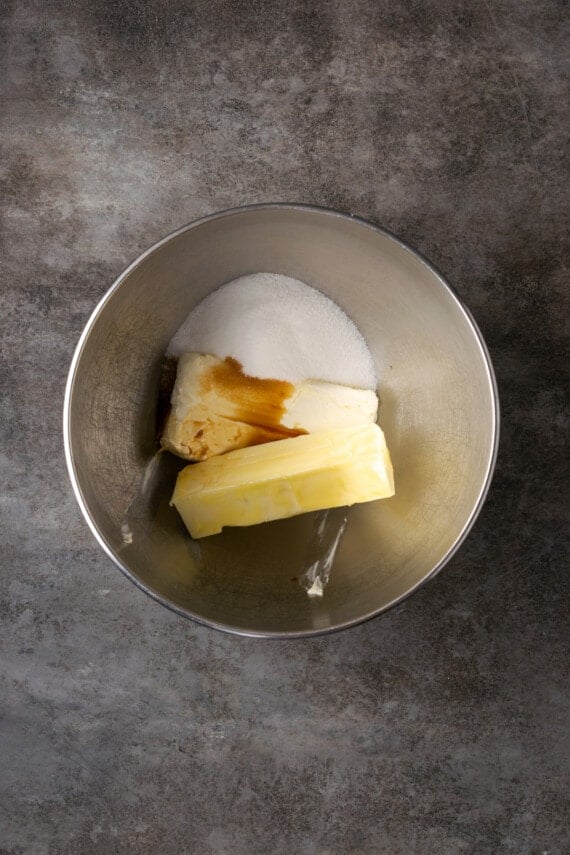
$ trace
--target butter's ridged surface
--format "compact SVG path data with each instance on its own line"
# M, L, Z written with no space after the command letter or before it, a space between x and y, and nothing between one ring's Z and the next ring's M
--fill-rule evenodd
M224 526L247 526L321 509L343 506L385 498L394 494L393 470L383 433L377 425L371 423L355 427L338 429L280 440L266 444L241 449L188 466L179 473L171 502L179 512L192 537L197 538L219 533Z

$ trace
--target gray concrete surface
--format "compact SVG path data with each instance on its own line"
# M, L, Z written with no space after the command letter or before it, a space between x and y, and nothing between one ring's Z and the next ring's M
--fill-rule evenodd
M568 698L565 606L567 543L564 449L568 281L565 275L564 64L563 3L550 0L285 1L11 0L2 4L3 197L0 509L2 592L0 810L0 852L4 855L71 853L375 855L505 854L558 855L570 851L566 794ZM332 206L373 218L419 248L448 274L477 317L494 357L502 398L504 426L498 469L489 501L467 544L438 578L390 615L338 636L292 643L239 640L191 624L165 610L134 588L99 550L76 508L64 467L60 422L65 377L76 340L94 304L129 260L162 235L193 218L233 204L290 199Z

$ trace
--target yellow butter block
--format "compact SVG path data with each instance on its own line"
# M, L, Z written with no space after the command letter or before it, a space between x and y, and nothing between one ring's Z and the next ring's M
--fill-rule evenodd
M179 473L171 502L176 507L192 537L197 538L219 533L224 526L247 526L317 510L366 502L388 497L394 494L393 469L383 433L376 424L370 423L354 427L337 429L280 440L266 444L239 449L186 467Z

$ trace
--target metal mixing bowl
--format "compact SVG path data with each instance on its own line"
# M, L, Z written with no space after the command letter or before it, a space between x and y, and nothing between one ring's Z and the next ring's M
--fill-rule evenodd
M127 268L96 307L82 335L71 366L65 399L64 436L69 473L79 504L97 540L122 571L140 588L178 613L208 625L245 635L287 637L312 635L348 627L391 608L437 573L456 551L476 519L491 481L498 441L498 397L488 351L472 317L445 280L428 262L391 234L357 218L314 207L270 204L229 210L194 222L157 243ZM385 431L395 470L396 494L394 498L353 507L323 599L309 598L298 584L314 519L312 514L244 529L229 529L214 537L191 541L169 500L180 461L166 454L155 457L155 416L161 360L170 339L189 311L213 289L239 276L263 270L290 275L327 293L355 321L373 353L379 378L379 422Z

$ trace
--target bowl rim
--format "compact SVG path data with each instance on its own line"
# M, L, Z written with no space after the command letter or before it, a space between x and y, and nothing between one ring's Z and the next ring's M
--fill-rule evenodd
M500 408L497 382L488 347L472 314L450 282L422 253L410 246L391 231L357 215L318 205L286 202L268 202L232 207L198 218L171 232L138 255L119 275L97 303L84 327L73 354L66 383L63 410L63 436L66 465L75 497L90 530L101 547L122 573L137 587L154 600L173 612L201 625L233 635L249 638L297 639L327 635L362 624L398 606L437 575L459 550L474 526L488 495L497 460L500 430ZM455 542L434 567L408 591L388 603L357 618L327 627L303 630L282 631L252 630L207 619L171 602L148 586L131 571L107 542L94 519L83 495L75 467L71 437L71 403L78 365L88 338L106 304L134 269L161 247L180 235L214 220L255 211L276 209L313 213L350 221L387 237L413 256L430 271L453 298L472 330L482 355L491 389L493 441L482 486L472 510Z

